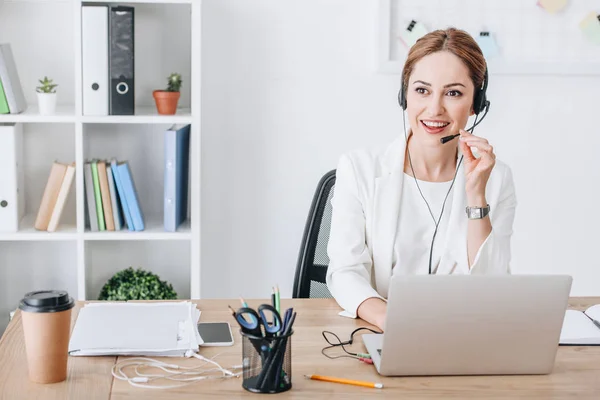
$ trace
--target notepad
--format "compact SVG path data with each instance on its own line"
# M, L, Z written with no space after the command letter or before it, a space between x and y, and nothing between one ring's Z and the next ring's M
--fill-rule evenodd
M560 344L569 345L600 345L600 328L596 326L592 320L600 321L600 304L589 307L586 311L566 310L560 337Z
M120 355L154 356L184 356L189 349L197 353L199 345L203 343L197 329L197 325L201 313L193 303L186 301L184 302L153 302L149 303L117 302L87 303L79 312L69 343L69 355L76 356Z

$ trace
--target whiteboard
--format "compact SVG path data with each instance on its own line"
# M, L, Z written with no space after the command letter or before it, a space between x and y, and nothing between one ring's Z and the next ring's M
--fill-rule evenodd
M406 29L412 20L420 22L430 31L437 29L444 29L451 26L468 31L475 39L483 31L489 31L501 51L495 56L487 59L490 74L546 74L569 75L600 75L600 45L594 43L583 34L579 24L590 12L600 13L600 0L569 0L567 6L556 14L551 14L537 4L535 0L380 0L378 24L378 47L377 68L379 72L400 74L408 51L406 46L398 37L400 31Z

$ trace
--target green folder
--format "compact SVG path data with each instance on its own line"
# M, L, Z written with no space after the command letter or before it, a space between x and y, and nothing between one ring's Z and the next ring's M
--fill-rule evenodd
M8 104L3 87L1 80L0 81L0 114L9 114L9 109Z
M93 160L91 163L92 177L93 182L95 199L97 214L99 231L105 231L106 229L104 216L103 209L100 187L98 175L97 160Z

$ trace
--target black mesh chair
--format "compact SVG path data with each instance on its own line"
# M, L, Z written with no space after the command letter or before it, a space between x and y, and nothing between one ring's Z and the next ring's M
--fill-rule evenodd
M315 192L307 219L298 258L293 289L293 298L332 298L326 284L326 274L329 263L327 252L332 212L331 200L334 190L336 170L331 170L320 179Z

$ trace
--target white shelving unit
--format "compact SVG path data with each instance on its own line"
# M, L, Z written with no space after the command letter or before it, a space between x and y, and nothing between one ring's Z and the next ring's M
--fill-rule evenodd
M132 0L117 4L135 6L135 80L136 114L131 116L82 116L81 37L81 0L0 0L0 43L10 42L29 107L21 114L0 115L0 122L23 123L26 214L17 233L0 233L0 302L0 333L4 331L10 310L14 309L25 291L47 288L65 288L78 300L95 299L106 280L116 272L130 266L150 270L172 283L180 298L200 298L200 110L200 48L201 0ZM86 159L112 157L129 161L147 227L142 232L120 231L89 232L85 225L85 200L83 165ZM174 123L191 123L190 163L189 218L175 233L163 231L163 132ZM53 160L76 163L76 178L58 231L53 233L36 231L33 225ZM172 71L182 73L183 81L178 112L173 116L158 115L151 91L166 87L167 77ZM58 82L58 108L55 115L43 116L38 113L35 92L37 80L46 75ZM94 0L85 2L110 3Z

